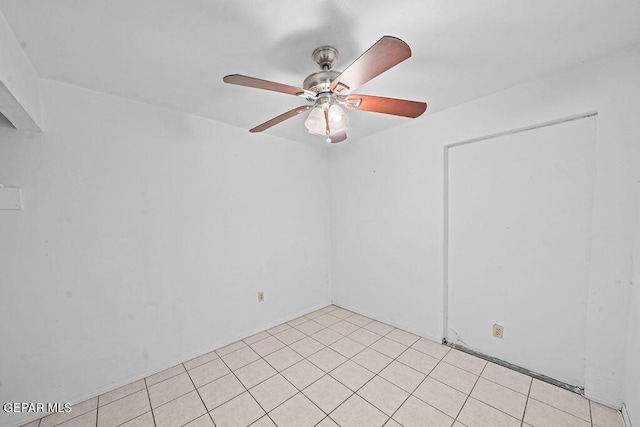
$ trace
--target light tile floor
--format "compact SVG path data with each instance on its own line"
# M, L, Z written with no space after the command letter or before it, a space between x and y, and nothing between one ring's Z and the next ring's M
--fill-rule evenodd
M579 395L374 320L331 305L151 376L76 405L70 413L53 414L30 423L28 427L113 427L182 427L269 426L292 427L318 426L322 427L429 426L481 427L516 426L551 427L581 426L620 427L624 425L619 412L586 399Z

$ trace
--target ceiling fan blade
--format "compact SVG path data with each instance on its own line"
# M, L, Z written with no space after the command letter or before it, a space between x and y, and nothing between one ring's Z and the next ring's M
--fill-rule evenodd
M269 128L286 120L306 111L313 106L307 105L305 106L297 107L280 115L269 120L249 130L253 133L261 132Z
M345 131L343 131L336 134L335 134L330 137L331 141L329 142L334 143L339 143L347 139L347 135Z
M395 37L389 36L384 36L358 58L337 77L331 84L330 89L339 94L346 94L352 92L365 83L384 72L405 60L411 56L411 49L405 42Z
M283 84L246 76L237 74L224 76L223 81L226 83L255 88L273 91L298 96L306 94L305 89Z
M346 107L360 110L394 115L415 118L419 116L425 112L427 107L426 103L422 102L393 98L389 98L356 94L346 97Z

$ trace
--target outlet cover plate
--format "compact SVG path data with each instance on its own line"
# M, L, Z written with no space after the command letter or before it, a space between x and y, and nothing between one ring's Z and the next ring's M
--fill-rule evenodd
M496 324L494 324L493 327L493 336L502 339L503 337L504 327L500 325Z

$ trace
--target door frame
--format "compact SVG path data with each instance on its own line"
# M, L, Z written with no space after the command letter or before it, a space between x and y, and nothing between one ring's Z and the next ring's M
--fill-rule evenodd
M449 310L449 284L448 280L449 276L449 150L456 147L488 140L501 137L534 130L555 125L597 116L598 111L591 111L562 118L505 131L491 134L445 145L443 147L443 295L443 343L449 343L449 330L448 326Z

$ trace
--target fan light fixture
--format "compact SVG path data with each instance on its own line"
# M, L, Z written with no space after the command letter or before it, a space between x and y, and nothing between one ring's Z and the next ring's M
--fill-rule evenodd
M341 107L335 104L328 106L328 104L322 104L314 106L304 123L310 134L325 136L327 138L327 142L331 142L331 137L341 132L346 131L349 118Z
M283 113L251 129L250 132L262 132L284 121L308 111L305 126L311 134L322 136L332 144L341 143L347 139L347 126L349 118L343 109L386 114L410 118L416 118L425 112L427 104L423 102L359 94L352 93L372 79L411 57L411 49L404 41L392 36L383 36L342 72L333 69L338 57L338 50L331 46L320 46L312 52L312 59L320 69L305 78L301 87L293 86L238 74L227 75L222 79L226 83L283 93L305 99L308 103Z

